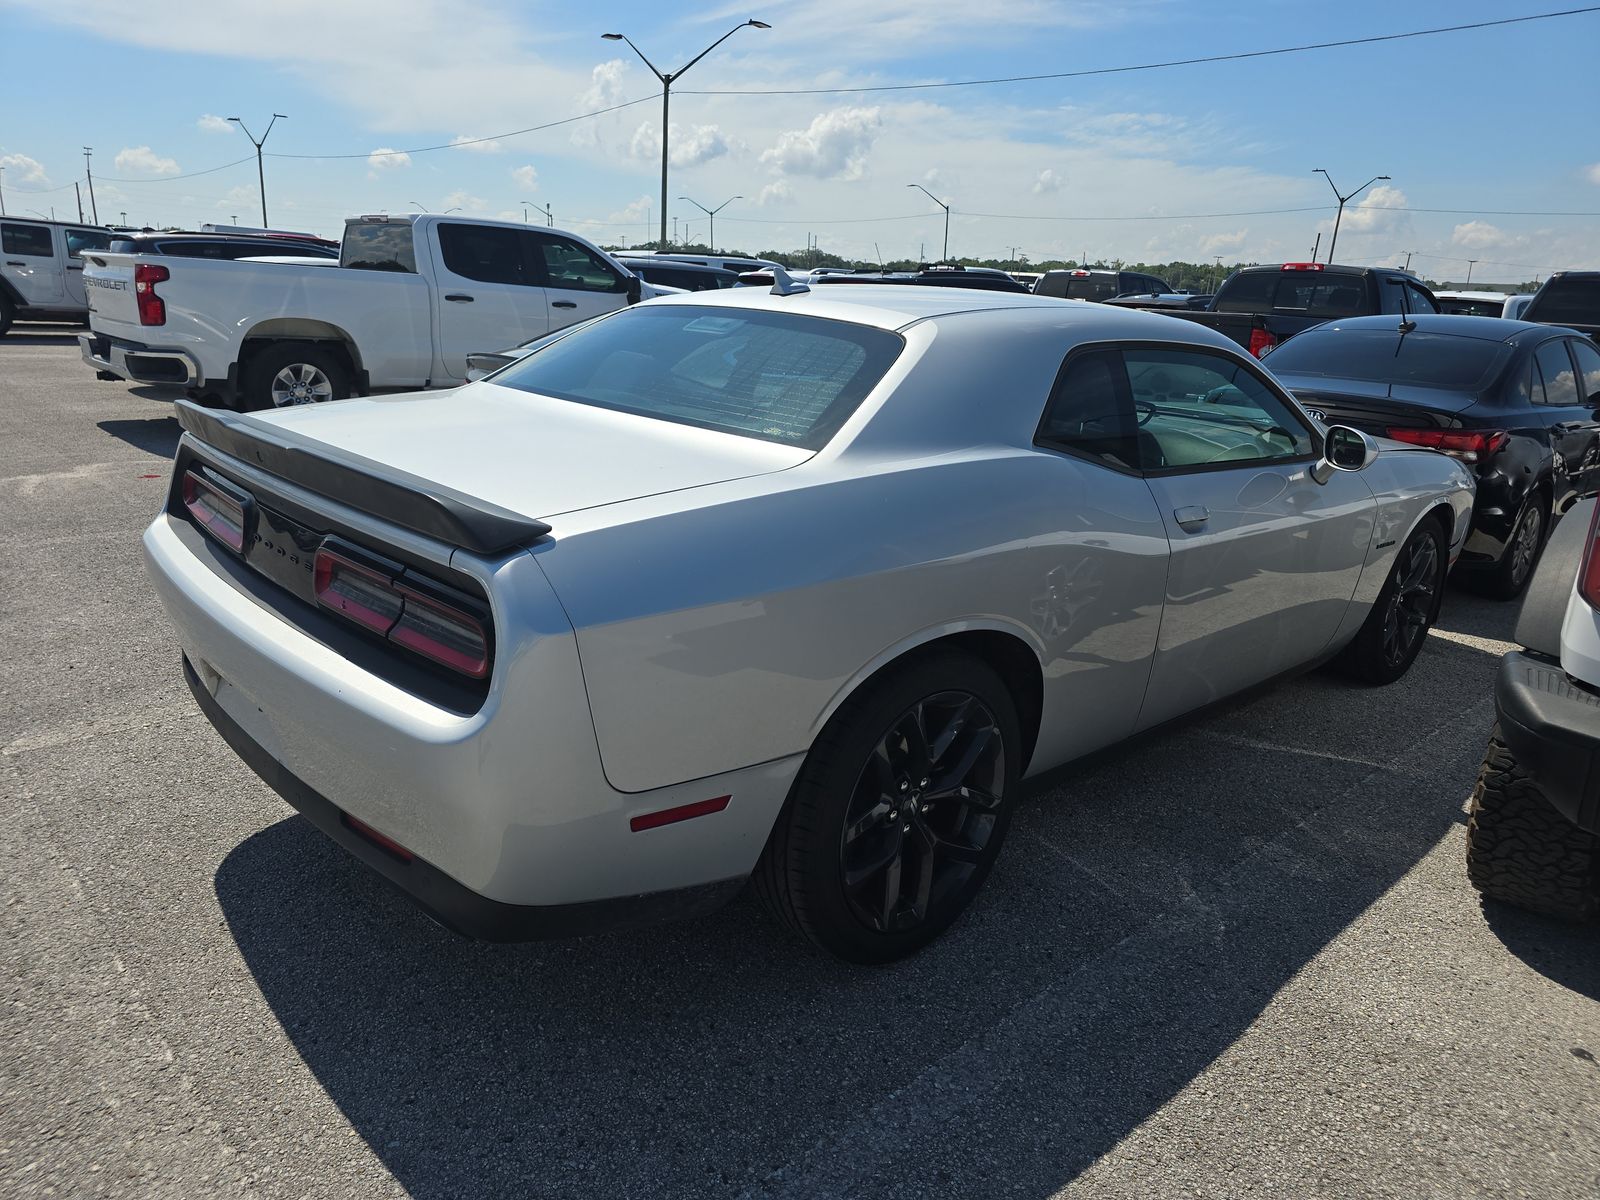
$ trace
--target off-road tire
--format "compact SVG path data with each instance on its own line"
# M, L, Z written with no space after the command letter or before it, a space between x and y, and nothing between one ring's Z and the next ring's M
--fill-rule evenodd
M244 411L272 410L274 406L270 392L273 379L281 370L293 364L304 363L315 367L326 376L332 388L331 400L345 399L352 394L351 374L342 355L331 347L308 342L284 342L267 345L249 358L242 371L239 398L240 408Z
M841 706L817 737L793 785L751 880L759 901L783 926L834 956L855 963L880 965L916 952L943 932L965 909L981 887L999 851L1015 805L1021 746L1015 703L998 673L977 658L959 651L935 651L865 686ZM840 872L840 841L849 800L868 755L897 719L918 701L952 689L974 695L994 717L1001 736L1005 764L1000 803L981 863L952 897L947 908L908 930L887 932L872 929L857 918L846 899Z
M1590 920L1600 913L1600 839L1578 828L1554 808L1520 767L1495 725L1471 799L1467 837L1467 869L1470 882L1487 899L1572 920Z

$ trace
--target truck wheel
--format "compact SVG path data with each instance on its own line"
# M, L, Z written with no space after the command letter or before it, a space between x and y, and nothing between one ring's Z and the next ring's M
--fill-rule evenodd
M281 343L267 346L250 359L242 375L241 398L246 412L347 398L351 393L350 374L340 355L329 347L308 343Z
M1355 639L1341 652L1340 663L1349 675L1369 684L1382 685L1396 681L1405 674L1420 651L1440 605L1448 562L1439 524L1428 517L1412 533L1397 554L1389 576Z
M1467 839L1467 866L1470 882L1484 897L1534 911L1575 920L1592 919L1600 910L1600 839L1578 828L1549 804L1534 782L1519 767L1496 724L1471 798Z
M786 926L837 957L856 963L885 963L911 953L930 942L959 916L981 887L998 852L1011 817L1020 753L1017 716L1007 688L993 669L964 653L947 652L927 656L868 686L842 706L819 735L799 773L754 874L754 888L765 906Z
M1542 549L1546 524L1545 505L1542 494L1535 490L1524 502L1500 562L1483 581L1482 590L1493 599L1511 600L1521 594L1532 575Z

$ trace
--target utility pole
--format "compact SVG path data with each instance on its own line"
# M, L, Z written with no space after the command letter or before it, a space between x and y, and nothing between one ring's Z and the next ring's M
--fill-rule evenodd
M3 191L3 176L4 168L0 166L0 216L5 215Z
M678 243L678 217L672 217L672 243L675 247ZM665 214L667 210L662 208L661 231L662 237L666 237L666 231L667 219ZM665 199L660 202L666 204Z
M944 210L945 223L944 228L944 249L941 261L948 261L948 239L950 206L942 201L920 184L910 183L908 187L920 190Z
M262 148L277 119L287 119L285 114L274 113L266 130L259 141L251 134L240 118L235 116L227 118L227 121L238 124L255 147L258 166L258 180L260 191L262 222L263 227L269 227L264 182L263 153Z
M676 72L664 73L655 67L626 35L618 33L606 33L601 35L604 40L624 40L662 84L662 97L663 101L661 137L662 143L661 193L662 211L660 237L662 242L666 242L666 228L668 193L669 147L669 106L671 85L708 53L741 29L748 27L765 30L772 28L768 23L751 19L736 26L697 55Z
M92 148L83 147L86 165L86 176L91 199L91 212L95 224L98 224L97 208L95 202L92 180L92 172L90 168L90 163Z
M1213 276L1211 291L1215 293L1220 279L1222 258L1223 256L1219 255L1215 255L1215 268Z
M1013 245L1010 249L1010 254L1008 260L1015 265L1018 265L1017 254L1019 247Z
M743 199L742 195L732 197L713 209L709 209L687 196L680 196L679 199L686 200L707 214L709 219L709 230L708 237L711 253L716 254L716 246L714 234L714 219L717 212L719 212L734 200Z
M553 226L553 216L551 210L551 206L549 202L547 202L544 211L547 218L547 226Z
M1317 262L1320 245L1320 229L1316 235L1313 251L1311 258L1313 265Z
M1468 259L1467 262L1469 267L1466 278L1466 286L1470 286L1473 267L1478 260L1476 259Z
M126 212L122 211L120 214L121 222L124 226L127 224Z
M1337 237L1342 217L1342 212L1346 202L1358 195L1373 183L1391 178L1387 174L1374 177L1350 193L1340 194L1330 175L1323 169L1315 169L1313 173L1321 173L1326 178L1338 201L1338 210L1330 244L1329 264L1333 263Z
M1403 269L1409 272L1411 259L1415 251L1405 251L1406 257L1405 265Z
M78 212L78 219L80 223L83 221L83 214L81 202L81 189L75 180L74 186Z

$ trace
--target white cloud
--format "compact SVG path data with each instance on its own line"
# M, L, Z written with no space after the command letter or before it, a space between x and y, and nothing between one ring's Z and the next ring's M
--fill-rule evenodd
M1035 195L1043 195L1058 192L1061 186L1061 180L1053 169L1046 169L1039 171L1031 189Z
M49 180L41 163L27 155L19 154L0 156L0 167L13 173L11 182L15 183L19 181L31 184L49 185Z
M851 107L817 115L807 128L782 133L773 147L762 153L760 160L781 174L814 176L820 178L860 179L865 173L868 152L883 129L882 113L878 107L867 108Z
M511 170L510 175L520 190L530 193L537 190L539 185L538 173L532 165L524 165Z
M762 206L786 203L793 199L794 192L787 180L779 179L765 185L757 198L757 205Z
M410 153L397 151L389 147L380 147L369 153L368 160L369 169L374 172L404 168L412 165Z
M578 111L590 111L615 105L623 100L622 81L630 65L621 59L613 59L595 66L592 71L590 86L578 97Z
M160 176L173 175L180 173L180 166L173 158L159 156L147 145L124 148L117 153L114 160L115 167L118 171L138 175Z
M1596 185L1600 185L1600 161L1587 167L1584 172L1587 179Z
M483 212L487 203L481 198L470 194L463 189L457 189L444 197L440 209L458 208L469 214L479 214Z
M1229 233L1217 233L1202 238L1199 243L1200 252L1208 258L1220 254L1237 254L1248 241L1250 229L1246 228Z
M253 186L239 185L230 189L225 196L216 202L216 208L231 213L238 213L242 210L248 212L258 207L258 193Z
M201 116L196 123L197 128L204 132L210 133L231 134L234 130L234 124L221 117L208 113Z
M643 195L631 202L622 209L609 213L607 220L611 223L624 223L645 222L653 217L653 196Z
M687 131L674 122L669 126L671 141L671 165L678 167L690 167L699 166L728 154L733 147L717 125L694 126ZM661 153L659 132L652 123L646 122L636 129L630 141L629 152L631 157L648 162L659 161Z
M451 145L467 151L483 154L497 154L502 152L503 147L498 140L491 138L479 138L464 134L455 136L451 141Z

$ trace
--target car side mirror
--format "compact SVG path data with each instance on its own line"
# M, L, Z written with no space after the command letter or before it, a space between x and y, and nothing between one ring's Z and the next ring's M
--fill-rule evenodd
M1377 458L1378 448L1373 438L1363 432L1347 426L1333 425L1328 428L1324 439L1323 456L1311 469L1311 475L1319 484L1326 484L1336 471L1356 472L1366 469Z
M642 284L640 278L636 275L630 274L627 278L626 290L627 300L630 305L639 303L642 296Z

